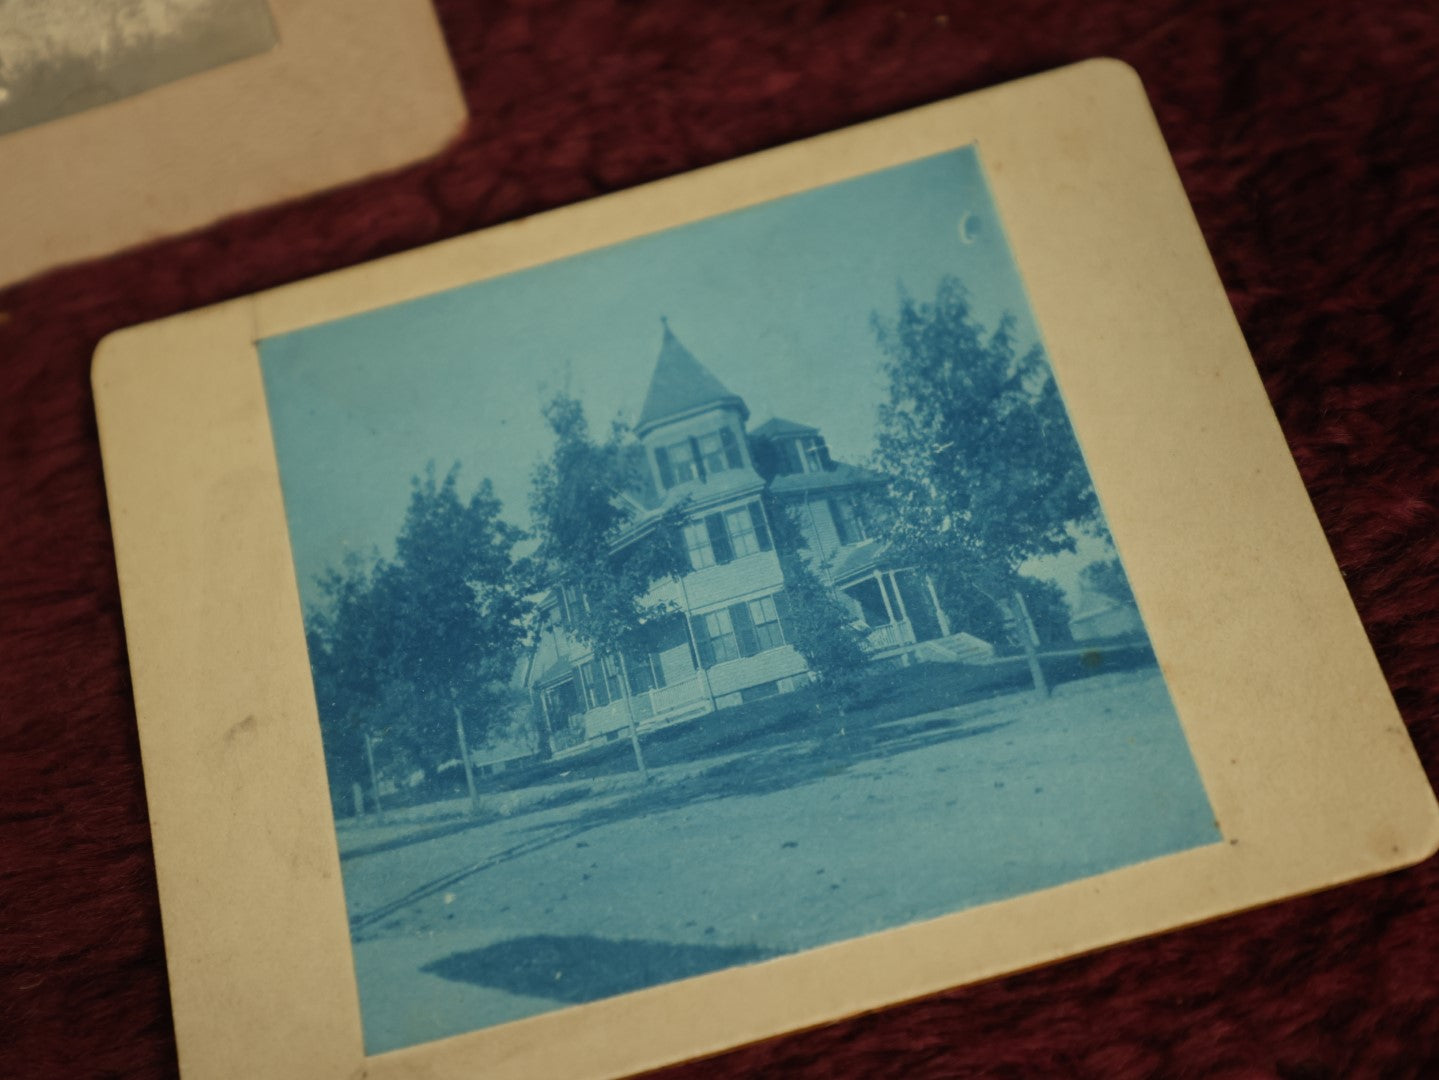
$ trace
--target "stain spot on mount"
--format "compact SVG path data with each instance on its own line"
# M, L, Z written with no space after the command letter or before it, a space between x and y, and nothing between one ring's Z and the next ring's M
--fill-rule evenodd
M257 717L253 714L249 714L242 720L230 726L227 730L224 737L227 742L231 741L241 734L249 735L254 733L258 725Z

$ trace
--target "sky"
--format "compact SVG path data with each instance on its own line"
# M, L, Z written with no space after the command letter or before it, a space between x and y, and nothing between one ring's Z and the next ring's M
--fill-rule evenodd
M459 461L462 493L489 476L510 520L526 527L529 476L553 445L539 409L560 389L582 400L593 430L638 416L661 343L663 315L681 342L749 407L751 428L775 415L819 427L837 460L861 463L874 447L875 410L886 393L871 316L894 314L901 286L918 300L931 299L942 276L955 274L970 291L975 315L991 329L1005 312L1015 316L1021 349L1041 340L974 149L965 148L524 271L264 340L260 355L302 599L308 608L318 600L315 578L350 553L389 555L407 504L410 480L432 460L441 471Z

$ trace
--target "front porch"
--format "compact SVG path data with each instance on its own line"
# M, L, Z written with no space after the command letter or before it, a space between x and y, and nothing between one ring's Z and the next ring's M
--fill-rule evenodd
M993 657L993 647L968 634L954 632L929 576L910 569L888 570L878 568L841 586L841 593L859 613L859 621L866 630L866 646L874 660L897 659L906 664L918 660L958 663L982 663Z

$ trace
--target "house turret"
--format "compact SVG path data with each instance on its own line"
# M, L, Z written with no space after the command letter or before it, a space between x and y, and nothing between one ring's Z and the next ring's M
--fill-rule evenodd
M745 425L750 413L743 399L726 388L675 336L667 321L662 319L663 337L656 365L635 430L646 452L660 496L687 485L753 478L753 464L750 457Z

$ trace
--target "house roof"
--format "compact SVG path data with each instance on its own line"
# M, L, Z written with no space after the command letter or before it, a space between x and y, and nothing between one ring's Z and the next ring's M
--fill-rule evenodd
M862 574L875 569L881 564L888 550L888 544L875 540L869 540L847 551L829 571L831 577L836 585L841 585Z
M768 439L815 435L819 434L819 430L814 427L802 424L784 418L774 417L750 432L753 437Z
M777 495L794 494L881 482L884 478L874 471L849 464L835 463L834 469L817 472L792 473L775 476L770 482L770 490Z
M718 404L729 404L738 408L744 418L748 419L748 411L742 399L730 391L675 337L666 320L662 320L664 331L658 359L636 427L636 433L642 436L664 421L695 413Z
M532 686L544 687L560 680L574 672L573 664L566 657L561 657L548 667L537 677L533 679Z

